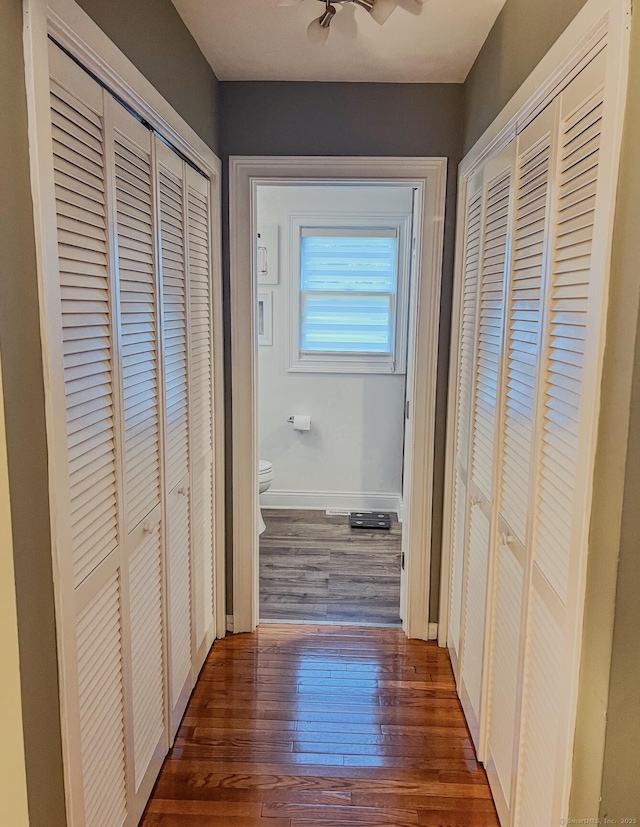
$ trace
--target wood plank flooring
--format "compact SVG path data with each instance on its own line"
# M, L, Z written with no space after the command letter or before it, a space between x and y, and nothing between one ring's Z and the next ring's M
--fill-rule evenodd
M347 516L329 517L322 511L265 510L263 514L267 528L260 540L260 617L264 620L347 623L363 623L399 625L400 586L401 526L394 516L391 531L370 531L350 528Z
M477 762L456 694L448 654L435 644L406 640L401 630L358 627L266 624L253 635L230 636L216 644L205 665L185 715L176 742L165 763L142 823L143 827L433 827L499 827L485 773Z

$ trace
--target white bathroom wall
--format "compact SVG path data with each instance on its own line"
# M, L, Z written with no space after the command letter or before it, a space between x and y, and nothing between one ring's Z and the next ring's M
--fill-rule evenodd
M412 191L410 187L302 186L260 186L257 204L258 224L277 224L279 228L279 283L275 285L258 285L259 291L273 290L273 345L259 347L260 456L273 463L275 476L272 488L261 497L262 505L269 507L304 508L379 509L397 511L400 506L402 487L405 375L288 373L289 279L297 277L288 259L289 243L287 232L289 215L303 213L353 215L377 213L405 217L412 212ZM286 419L295 414L311 415L311 431L295 432Z

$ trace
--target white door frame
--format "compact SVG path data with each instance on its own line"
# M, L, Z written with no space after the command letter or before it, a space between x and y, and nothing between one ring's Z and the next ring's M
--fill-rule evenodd
M257 428L257 337L255 319L254 239L257 226L256 193L258 185L295 183L320 184L343 181L362 184L415 186L423 200L422 225L416 234L418 271L413 288L416 292L414 319L410 319L409 360L407 368L407 398L411 400L407 442L413 449L406 458L408 490L403 538L405 556L403 629L409 638L428 639L435 411L447 164L447 158L326 157L231 157L230 161L230 244L231 292L233 499L233 632L254 632L259 620L258 571L258 474L259 452Z

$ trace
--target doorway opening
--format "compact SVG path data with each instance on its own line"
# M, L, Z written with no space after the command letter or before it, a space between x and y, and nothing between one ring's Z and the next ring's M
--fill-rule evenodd
M429 574L436 373L446 159L298 158L232 158L230 172L233 442L233 631L252 631L260 620L400 624L410 637L429 638ZM368 511L392 514L392 531L350 529L347 514ZM263 601L260 607L260 492L267 522L262 538ZM345 273L360 271L358 278L336 278L336 261ZM328 251L335 270L326 267ZM368 613L367 597L377 610ZM363 262L374 262L369 272Z
M260 513L259 578L259 621L282 621L400 625L404 449L407 402L407 353L413 289L414 221L419 227L421 206L412 185L378 185L347 181L258 186L256 201L256 299Z

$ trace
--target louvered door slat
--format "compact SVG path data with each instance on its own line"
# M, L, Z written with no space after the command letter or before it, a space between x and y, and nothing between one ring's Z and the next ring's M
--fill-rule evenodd
M462 669L462 678L475 718L479 721L482 684L485 627L486 594L490 533L490 522L479 506L472 506L470 513L468 538L468 556L464 614L464 643Z
M187 170L187 210L189 289L189 395L192 490L191 516L192 562L192 602L195 648L198 653L211 632L213 623L213 401L212 374L212 317L209 182L193 170Z
M498 381L502 341L503 286L505 272L511 172L508 168L489 182L486 198L484 240L479 297L479 324L477 346L477 365L473 411L471 475L475 485L489 501L492 497Z
M516 827L538 827L542 824L551 824L554 798L555 764L557 752L557 735L559 720L558 699L562 676L562 633L552 615L539 596L534 593L529 620L529 648L523 688L524 700L520 738L521 746L519 765L519 791L516 818Z
M456 656L460 650L460 628L462 604L465 541L466 510L467 506L467 491L465 483L459 471L456 468L454 478L453 525L452 548L452 565L450 603L450 636Z
M536 538L534 553L536 563L561 600L566 603L573 524L573 491L575 482L584 359L584 346L587 329L587 315L599 150L602 116L602 96L598 95L583 105L564 123L561 144L556 212L557 236L553 256L549 300L549 332L547 344L549 371L546 378ZM575 222L577 209L581 220Z
M160 480L157 352L155 347L156 335L156 316L154 243L151 160L148 134L146 147L137 145L119 130L114 141L115 160L118 249L123 385L127 525L129 532L156 507L160 500ZM132 197L136 199L135 216L127 206ZM135 162L136 177L129 173L133 158Z
M466 468L469 444L469 427L471 411L472 383L475 341L476 312L480 245L481 235L482 190L479 190L469 201L467 217L465 261L461 319L459 369L458 408L456 453L459 461L464 463L463 467Z
M161 538L160 531L155 531L151 534L147 534L131 556L129 566L132 642L132 674L133 696L135 781L137 789L142 781L164 730L164 693L162 620L163 599Z
M455 419L455 452L453 473L452 523L451 528L452 550L452 567L450 595L449 644L456 662L460 655L462 599L463 595L467 516L467 490L474 365L476 342L476 321L478 294L483 198L481 179L468 183L464 234L465 238L458 339L457 394L457 407Z
M65 375L73 555L76 587L117 547L116 459L114 436L113 379L109 259L107 237L103 125L101 115L52 83L51 101L58 236L58 245Z
M514 731L518 691L518 677L523 576L522 566L507 545L500 543L497 553L495 592L493 612L493 635L490 668L489 747L506 805L510 806L514 745Z
M79 713L82 744L82 759L86 821L87 827L122 827L126 814L124 724L124 701L119 577L115 573L92 602L78 618L77 629L79 697L80 703Z
M504 418L504 445L502 465L501 514L519 541L524 545L527 526L537 357L540 345L541 299L545 228L549 187L551 138L548 134L520 157L516 195L513 261L509 302L508 345L506 360L506 381L508 385Z
M188 368L187 345L187 295L183 208L184 186L181 178L162 163L159 174L159 193L160 197L163 292L165 371L166 438L167 485L171 491L187 473L189 459L187 374Z
M194 627L196 648L199 649L213 624L213 490L213 464L209 461L201 464L200 468L193 473L192 518L193 572L193 589Z
M171 494L168 517L169 534L168 539L169 555L168 559L170 587L169 620L171 655L171 688L174 704L180 696L191 669L191 599L190 552L190 528L189 524L190 512L189 491L185 488L183 493Z
M189 279L191 361L190 366L190 383L191 425L192 433L191 448L195 461L211 454L212 448L212 355L210 259L208 237L208 198L189 185L188 194Z

